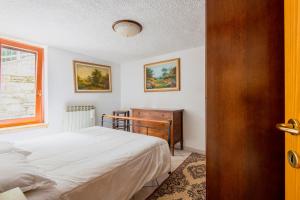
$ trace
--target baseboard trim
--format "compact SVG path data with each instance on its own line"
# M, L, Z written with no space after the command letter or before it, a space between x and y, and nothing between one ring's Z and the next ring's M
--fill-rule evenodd
M190 147L184 146L184 150L187 150L188 151L197 153L206 155L206 151L198 149L197 149Z

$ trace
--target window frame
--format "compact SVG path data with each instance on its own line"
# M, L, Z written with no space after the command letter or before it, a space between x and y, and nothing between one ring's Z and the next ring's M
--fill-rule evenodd
M19 118L14 119L0 120L0 128L29 125L35 124L39 124L44 122L44 112L43 91L43 70L44 54L44 50L43 48L19 42L6 39L0 38L0 70L1 68L1 53L2 47L6 47L19 50L30 52L36 54L36 100L35 117ZM1 74L1 69L0 72Z

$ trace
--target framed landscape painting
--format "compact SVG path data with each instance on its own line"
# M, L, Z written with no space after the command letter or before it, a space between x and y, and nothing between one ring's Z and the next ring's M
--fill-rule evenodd
M74 69L75 92L110 92L112 91L111 76L111 67L109 66L103 65L84 62L78 61L73 61Z
M144 65L144 91L147 92L152 92L173 91L179 91L180 89L180 58L175 58L177 59L174 59L152 63Z

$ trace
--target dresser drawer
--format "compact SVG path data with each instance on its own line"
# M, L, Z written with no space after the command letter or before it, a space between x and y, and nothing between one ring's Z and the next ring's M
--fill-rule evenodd
M166 112L150 111L137 110L133 111L133 113L134 118L135 117L139 117L147 119L151 119L160 120L158 119L164 120L168 120L172 119L172 113Z
M135 125L133 129L133 132L142 134L147 135L158 137L163 139L168 140L168 129L166 127L157 125L157 124L148 123L142 122L137 122L139 123L135 123ZM146 128L147 127L149 128Z

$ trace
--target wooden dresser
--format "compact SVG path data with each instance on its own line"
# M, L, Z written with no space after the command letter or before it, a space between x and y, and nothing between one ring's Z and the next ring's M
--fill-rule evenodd
M181 149L183 149L183 109L162 109L142 108L132 108L132 117L148 119L155 120L172 120L170 136L170 146L172 153L173 156L174 154L174 145L179 142L180 142L181 146ZM166 140L168 140L168 129L167 129L160 124L155 123L151 122L133 122L133 127L132 131L136 133L141 133L162 138Z

